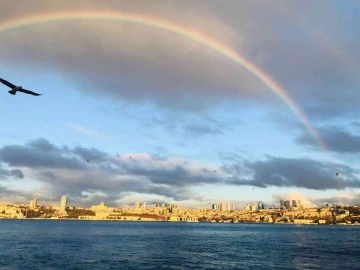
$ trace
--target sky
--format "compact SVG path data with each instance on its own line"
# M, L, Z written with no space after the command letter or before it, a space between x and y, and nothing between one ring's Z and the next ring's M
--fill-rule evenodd
M360 204L360 119L360 82L358 71L360 67L360 5L358 1L244 0L173 1L57 0L35 0L28 2L14 0L0 3L0 77L22 87L45 95L37 97L22 94L8 95L6 85L0 85L0 201L26 203L36 196L40 204L59 204L62 195L67 195L70 205L92 206L103 201L108 206L131 206L137 201L174 203L184 207L204 207L226 200L241 208L247 203L261 201L269 206L278 205L280 199L301 199L306 206L313 206L328 203ZM121 15L125 20L113 19Z

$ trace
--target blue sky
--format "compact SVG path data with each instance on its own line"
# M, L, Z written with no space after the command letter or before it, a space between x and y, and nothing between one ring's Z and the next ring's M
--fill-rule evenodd
M26 202L36 196L42 203L58 203L62 194L68 194L71 204L89 205L104 202L111 205L128 205L138 201L170 201L186 206L207 206L210 201L233 200L239 208L250 201L263 201L268 204L277 203L280 197L305 200L308 205L322 201L341 203L356 203L360 201L359 158L360 148L359 95L356 73L359 64L359 19L347 15L357 13L355 1L340 2L294 1L277 1L275 6L266 1L228 1L219 8L219 1L208 1L200 4L189 1L164 3L156 0L152 5L137 1L79 1L75 3L68 1L36 1L38 9L25 5L21 13L8 3L0 13L1 22L39 12L45 14L53 11L70 10L80 12L85 9L126 11L162 19L202 33L235 50L258 66L284 87L310 120L329 147L331 155L336 158L340 177L335 176L334 166L329 163L329 155L319 148L294 113L258 79L224 57L188 39L148 27L121 22L98 21L52 22L2 32L0 77L44 95L36 97L21 94L9 95L6 86L1 86L0 113L0 201ZM285 10L299 14L293 18Z

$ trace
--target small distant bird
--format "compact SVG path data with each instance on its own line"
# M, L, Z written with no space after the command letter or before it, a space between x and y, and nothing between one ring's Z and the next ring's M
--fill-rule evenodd
M131 159L131 156L130 157Z
M36 93L22 88L21 86L16 86L9 82L1 78L0 77L0 82L12 89L13 90L7 91L11 94L14 95L16 95L16 92L21 92L32 95L36 96L40 96L41 94Z
M86 161L89 163L89 160Z
M338 173L336 173L336 176L338 176Z
M216 170L213 171L216 172Z

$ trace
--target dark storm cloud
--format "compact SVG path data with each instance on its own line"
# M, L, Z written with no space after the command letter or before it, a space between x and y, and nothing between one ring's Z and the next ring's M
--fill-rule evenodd
M345 129L340 127L324 127L318 129L321 137L327 145L331 151L342 153L348 153L355 154L360 153L360 136L356 135ZM315 143L308 133L304 133L297 138L297 142L302 144L311 146L315 146Z
M95 148L87 149L88 148L79 147L79 146L74 148L73 152L78 155L82 157L84 160L88 160L92 162L98 162L105 161L109 156L108 154L99 150Z
M357 76L353 72L359 68L359 18L351 17L353 23L347 24L350 14L336 10L337 1L330 2L308 1L279 1L275 3L263 0L252 1L223 1L211 0L203 2L185 1L153 1L149 3L142 1L53 1L35 0L30 3L15 0L10 3L2 3L0 18L16 17L25 14L63 10L93 9L100 10L118 10L124 12L133 12L170 21L201 32L239 51L280 82L311 117L327 119L341 115L352 115L359 111L357 101L359 97ZM250 100L270 103L277 98L265 86L244 70L222 56L182 37L146 27L113 22L88 21L84 23L73 22L55 23L0 33L4 41L0 46L0 56L5 63L35 70L55 72L66 77L69 85L89 93L134 102L152 102L162 107L195 110L210 108L222 100ZM54 31L60 34L54 36Z
M44 139L37 139L23 146L17 145L6 145L0 148L0 160L6 163L10 166L14 166L34 168L39 168L43 167L48 168L76 169L86 169L85 165L76 157L67 156L65 151L54 146L48 141Z
M24 178L24 175L22 171L18 169L9 169L3 168L1 162L0 165L0 180L10 178L8 177L12 177L22 179Z
M71 193L74 198L88 200L82 192L87 192L95 194L99 191L115 198L129 192L160 195L177 200L191 199L194 195L186 188L203 183L215 182L216 178L212 176L209 170L203 171L201 175L192 172L186 161L174 161L165 157L159 158L146 155L144 159L133 156L134 163L113 156L94 148L86 148L78 146L73 148L65 146L59 147L44 139L40 138L23 145L5 145L0 150L0 160L9 166L27 167L35 171L35 179L47 184L54 198ZM0 170L0 176L14 176L21 177L21 170L16 169L12 170ZM86 164L86 157L91 161Z
M286 158L280 158L268 156L266 161L244 162L243 168L251 171L252 173L251 177L245 177L233 176L228 179L228 183L239 185L253 185L259 187L277 186L280 187L299 187L317 190L338 189L343 189L347 187L360 187L360 181L356 176L357 171L345 165L336 164L336 167L340 175L346 175L347 179L345 180L341 177L336 176L333 165L327 163L305 158L296 159ZM230 172L235 171L234 168L225 168ZM235 167L240 172L241 168Z
M0 197L2 200L6 200L9 197L15 197L23 199L23 202L28 202L32 197L31 193L27 191L16 189L8 188L2 185L0 185Z
M163 184L179 186L183 186L202 183L208 183L217 181L217 178L213 176L209 170L205 168L205 175L198 175L191 172L191 165L187 164L186 160L180 161L172 161L167 157L159 158L150 156L146 159L139 159L134 155L133 162L129 162L122 159L112 157L108 154L95 148L76 147L72 148L64 146L62 147L57 147L45 139L38 139L28 143L24 146L18 145L6 145L0 148L0 160L10 166L26 167L34 169L39 168L77 170L86 173L90 173L91 168L97 168L104 175L128 174L146 177L155 184ZM47 171L45 175L57 181L54 175L51 171ZM89 178L87 184L90 185L97 181ZM89 163L85 165L86 159L89 159ZM102 177L98 175L95 177Z
M43 138L38 138L38 139L31 141L28 144L29 147L44 152L48 153L53 152L59 151L59 149L52 144L47 140Z

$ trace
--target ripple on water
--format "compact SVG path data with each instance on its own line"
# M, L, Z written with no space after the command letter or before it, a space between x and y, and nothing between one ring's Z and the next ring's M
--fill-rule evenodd
M5 220L0 222L0 269L321 269L339 269L345 268L354 269L358 268L360 249L360 227L318 226L298 226L255 224L174 223L112 222L40 221Z

